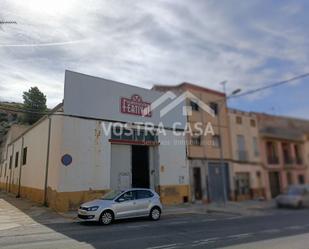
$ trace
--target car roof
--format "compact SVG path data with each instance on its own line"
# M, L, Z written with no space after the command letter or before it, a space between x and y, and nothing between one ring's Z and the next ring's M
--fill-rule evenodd
M124 191L137 190L141 190L154 191L154 190L147 188L127 188L129 189L125 189Z

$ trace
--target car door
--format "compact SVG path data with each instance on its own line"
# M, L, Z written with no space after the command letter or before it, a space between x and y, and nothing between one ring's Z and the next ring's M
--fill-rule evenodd
M115 215L116 219L119 219L132 217L136 216L136 205L135 196L133 191L127 191L117 198L114 205Z
M139 216L148 216L150 211L150 208L152 200L153 194L151 191L147 190L135 190L136 202L136 215Z

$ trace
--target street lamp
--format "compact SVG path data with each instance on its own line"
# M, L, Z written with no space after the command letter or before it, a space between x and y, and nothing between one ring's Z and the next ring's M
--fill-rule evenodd
M220 155L220 165L222 174L223 192L223 198L224 206L226 205L227 197L226 187L225 168L223 154L222 140L221 131L221 125L220 118L219 116L221 112L220 103L221 101L225 102L228 98L237 94L242 90L238 88L239 89L234 90L232 93L227 96L225 95L223 100L219 101L218 108L217 116L218 132L219 137ZM223 85L225 89L225 84L223 84Z

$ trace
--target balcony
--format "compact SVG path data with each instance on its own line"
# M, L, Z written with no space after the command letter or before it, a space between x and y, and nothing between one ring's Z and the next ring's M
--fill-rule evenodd
M268 156L267 160L268 164L279 164L279 158L276 156Z
M303 162L302 158L296 158L296 164L298 165L302 165L303 163Z
M293 158L292 158L288 156L283 158L285 159L283 160L284 164L288 166L293 164L294 162Z
M241 151L237 151L237 156L239 161L244 161L242 162L248 161L248 154L246 150L239 150Z

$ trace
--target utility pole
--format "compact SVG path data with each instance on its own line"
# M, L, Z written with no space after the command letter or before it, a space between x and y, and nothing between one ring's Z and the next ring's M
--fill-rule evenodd
M223 106L226 100L226 95L225 97L226 91L226 85L227 81L224 81L220 83L223 87L224 94L224 98L223 101L219 101L218 105L217 118L218 131L219 139L220 157L220 169L222 176L223 195L223 202L225 207L226 205L227 198L226 185L226 181L225 166L224 162L222 137L221 126L221 120L220 115L223 108L220 107L223 102Z
M222 174L223 197L223 202L225 207L226 205L227 200L226 181L226 170L224 160L223 149L222 136L221 127L221 123L220 114L224 107L226 102L229 97L238 94L241 90L242 89L237 89L233 91L230 95L226 96L226 85L227 81L224 81L220 83L223 87L224 95L223 99L218 102L217 122L218 128L219 141L220 151L220 166Z

